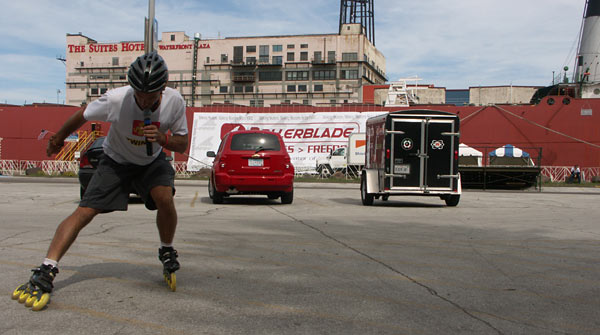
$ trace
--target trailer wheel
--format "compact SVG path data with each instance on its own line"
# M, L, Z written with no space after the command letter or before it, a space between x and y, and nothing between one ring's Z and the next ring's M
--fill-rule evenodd
M360 186L362 204L366 206L370 206L373 205L374 199L374 195L369 193L367 193L367 184L366 175L362 173L361 178L361 188Z
M329 165L320 164L317 168L317 172L321 178L329 178L333 173L333 172L329 166Z
M449 206L453 207L458 205L460 199L460 195L450 195L444 198L447 206Z

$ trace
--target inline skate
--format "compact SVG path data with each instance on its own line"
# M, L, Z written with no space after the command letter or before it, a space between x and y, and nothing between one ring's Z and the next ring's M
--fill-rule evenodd
M158 259L162 262L163 266L163 272L164 278L167 284L172 291L176 291L176 277L175 272L180 268L180 264L177 260L178 255L176 250L171 247L160 247L159 252Z
M50 294L53 289L53 282L54 278L58 272L58 268L43 264L39 267L31 270L33 273L29 281L15 289L12 295L12 300L17 300L21 303L24 303L26 307L31 307L33 311L38 311L44 308L50 302Z

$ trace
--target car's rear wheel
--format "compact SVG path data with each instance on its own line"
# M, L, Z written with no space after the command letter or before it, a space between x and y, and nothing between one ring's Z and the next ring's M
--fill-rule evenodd
M83 185L80 185L80 199L82 199L85 193L86 189Z
M293 190L290 192L286 192L281 195L281 200L282 204L291 204L293 201Z
M212 200L213 204L219 204L223 203L223 195L222 193L217 191L212 180L212 178L209 178L208 188L209 194L209 196Z

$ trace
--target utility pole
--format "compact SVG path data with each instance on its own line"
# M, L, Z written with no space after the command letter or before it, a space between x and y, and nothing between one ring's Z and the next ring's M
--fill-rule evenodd
M198 50L198 46L200 38L200 34L196 33L194 36L194 42L193 63L192 76L191 97L191 107L194 107L195 103L196 84L197 82L197 64Z

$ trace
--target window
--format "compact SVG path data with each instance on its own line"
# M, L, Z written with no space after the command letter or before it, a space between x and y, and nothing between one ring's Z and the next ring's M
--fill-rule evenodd
M308 59L308 52L301 52L300 55L300 60L303 61L307 61Z
M358 56L357 53L342 53L342 61L356 61L358 60Z
M228 55L226 54L221 54L221 63L227 63L228 61Z
M272 59L272 64L282 64L282 56L273 56Z
M119 57L112 57L112 65L114 66L118 66L119 64Z
M316 62L321 62L322 60L322 55L320 51L315 51L314 54L313 60Z
M269 55L269 46L267 45L262 45L260 46L259 47L259 56L262 56Z
M282 72L276 72L272 71L266 72L268 71L261 71L263 72L259 72L259 81L281 81L282 79Z
M236 64L241 64L243 61L243 47L241 46L234 46L233 49L233 63Z
M308 48L308 44L301 44L301 48Z
M246 57L246 63L251 65L256 64L256 57Z
M286 104L288 105L291 104L291 100L287 99L285 100L281 103Z
M293 62L294 60L295 53L293 52L288 52L287 55L287 61L289 61Z
M287 72L286 73L286 80L290 81L301 80L308 80L308 71L289 71Z
M318 71L313 71L313 79L316 80L331 80L336 79L336 71L334 70L316 70Z
M296 85L287 85L287 92L296 92Z
M323 90L323 85L321 84L315 84L314 87L314 91L317 92L322 92Z
M309 100L303 100L303 105L309 105L309 103L310 105Z
M298 92L307 92L307 85L298 85Z
M245 86L245 92L248 93L252 93L253 91L253 86Z
M336 59L336 55L335 51L328 51L327 60L328 63L335 63Z
M97 95L98 93L98 88L91 88L91 94L93 95Z
M237 134L233 136L231 141L230 148L233 151L255 151L261 148L266 148L270 150L278 151L281 149L279 139L276 135L271 134L251 133L244 134Z
M250 100L250 106L253 107L263 107L264 105L264 101L263 99L260 99L256 100Z
M207 64L210 63L210 57L206 57L206 62Z
M340 79L358 79L358 70L341 70L340 73Z
M175 35L173 34L170 35L170 40L173 41L175 41Z
M227 93L228 91L228 87L226 86L220 86L220 91L218 92L223 93Z
M234 92L237 93L243 93L243 88L245 87L241 86L235 86L234 88Z
M331 99L330 102L331 106L334 107L337 105L337 101L335 99Z
M295 47L295 45L293 44L288 44L287 47L287 49L294 49Z
M246 46L246 52L256 52L256 46Z
M259 46L259 62L262 63L268 63L269 61L269 46L267 45L263 45Z
M100 90L100 94L105 94L106 93L108 89L106 88L101 88Z
M274 45L272 46L273 52L281 52L282 50L282 45Z

